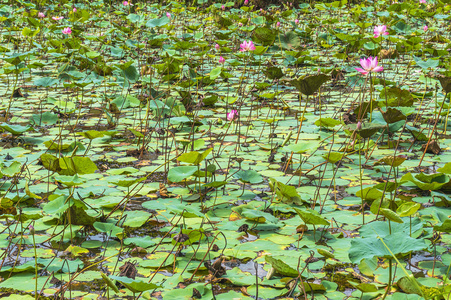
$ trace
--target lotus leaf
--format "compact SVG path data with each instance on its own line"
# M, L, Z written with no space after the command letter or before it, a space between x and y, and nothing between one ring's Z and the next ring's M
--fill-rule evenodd
M156 284L143 281L144 280L136 279L136 280L131 278L118 276L111 276L110 274L109 278L113 280L116 280L121 283L131 291L135 293L143 292L148 290L153 289L160 287L161 286L156 285Z
M318 75L312 75L302 78L298 79L294 79L289 82L294 87L303 94L308 96L312 95L320 88L323 83L327 82L330 78L331 77L325 74L320 74Z
M322 217L320 215L317 211L309 209L302 210L297 208L294 208L295 210L304 222L305 224L330 226L329 222Z
M260 183L263 179L261 175L257 172L254 170L239 170L239 171L233 174L233 177L245 183Z
M1 125L0 123L0 128L9 132L15 136L17 136L21 135L27 131L33 130L33 127L29 125L25 126L19 125L11 125L6 123L2 123Z
M402 232L393 232L395 233L382 237L356 238L351 241L351 248L349 251L349 257L353 263L360 263L362 259L371 259L375 257L393 258L395 256L409 253L426 249L427 247L424 241L409 237L406 233Z

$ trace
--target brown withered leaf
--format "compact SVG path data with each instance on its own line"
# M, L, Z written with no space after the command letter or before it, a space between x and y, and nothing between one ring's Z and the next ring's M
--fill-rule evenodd
M346 125L356 123L357 121L357 115L352 111L354 110L350 109L348 111L344 113L342 117L343 119L343 121Z
M63 282L54 276L52 276L52 279L50 281L51 284L57 285L61 285L62 283Z
M428 145L427 143L422 145L421 150L422 151L424 152L426 150L427 154L428 153L436 154L437 155L441 153L441 149L439 145L436 141L431 141ZM426 145L427 145L427 149L426 149Z
M215 277L220 277L226 274L226 271L224 267L222 266L223 258L219 257L212 264L209 262L208 261L204 262L204 266L208 269L209 273Z
M135 266L136 265L131 262L126 262L119 268L120 272L120 275L118 276L126 277L130 278L135 279L135 278L137 274L137 270Z
M303 233L307 231L308 231L308 229L307 225L303 224L302 224L298 226L297 225L296 232L299 233Z
M147 252L147 250L141 247L136 247L132 249L131 252L132 255L146 254Z
M15 98L25 97L26 99L26 95L25 95L22 93L20 88L18 88L14 90L12 97Z
M398 51L395 49L382 49L379 53L379 58L384 59L394 58L398 57Z
M165 198L169 198L170 196L168 195L168 191L164 184L160 182L159 185L159 191L160 197Z
M440 75L435 78L438 79L443 89L446 93L450 93L451 91L451 77L447 76Z
M177 242L178 242L182 243L188 240L189 240L189 236L186 234L180 233L176 235L172 238Z

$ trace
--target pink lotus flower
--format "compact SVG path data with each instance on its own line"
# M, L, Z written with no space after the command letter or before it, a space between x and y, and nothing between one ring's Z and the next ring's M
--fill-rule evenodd
M240 44L240 50L241 52L248 51L252 51L256 49L255 46L252 41L247 41L249 42L244 41L244 42Z
M220 48L220 45L219 44L215 44L214 48L217 50L221 49Z
M167 11L166 16L167 18L171 18L171 14L168 12Z
M74 14L77 10L74 6L73 11Z
M244 1L244 5L248 5L250 3L248 2L250 1L246 0Z
M361 130L362 129L362 125L361 121L358 121L356 127L357 130Z
M123 1L123 5L126 6L130 5L129 4L129 2L127 1Z
M426 0L420 0L419 3L422 4L426 4L427 3Z
M426 32L428 30L428 26L426 24L423 28L424 31Z
M299 20L297 18L295 21L296 26L297 25L299 24Z
M63 29L62 32L64 34L69 35L73 32L72 31L70 27L67 27Z
M238 113L237 110L231 110L227 115L227 119L228 121L232 121L238 117Z
M41 12L39 12L38 15L39 18L44 18L45 16L45 14Z
M382 35L388 35L388 32L385 30L387 29L386 25L381 25L379 26L375 26L374 31L374 38L377 38Z
M278 27L280 27L280 22L277 22L276 25Z
M58 21L64 19L64 17L60 16L62 17L52 17L53 20Z
M366 75L371 72L378 72L383 71L383 67L382 66L378 66L377 56L375 57L370 57L366 59L360 59L360 63L363 68L354 68L361 73L361 74Z
M243 25L243 23L239 22L238 25L240 27L244 26Z
M221 7L222 10L225 10L225 6L223 4Z
M221 56L220 55L219 62L219 63L223 64L225 61L225 59Z

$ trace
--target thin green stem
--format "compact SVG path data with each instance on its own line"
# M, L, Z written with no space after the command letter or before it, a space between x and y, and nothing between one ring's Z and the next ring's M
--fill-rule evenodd
M35 265L35 299L36 299L40 298L38 296L38 268L37 257L37 253L35 239L34 233L33 231L32 235L34 251Z

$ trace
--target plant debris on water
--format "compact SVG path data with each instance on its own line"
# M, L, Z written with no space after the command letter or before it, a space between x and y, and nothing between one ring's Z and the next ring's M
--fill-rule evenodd
M346 0L321 2L244 0L233 1L187 0L137 1L95 0L91 1L19 0L0 3L0 249L0 296L12 299L424 299L449 299L451 292L451 208L451 140L448 127L451 93L451 2L447 0L372 1L350 2Z

